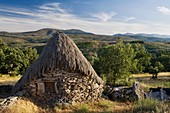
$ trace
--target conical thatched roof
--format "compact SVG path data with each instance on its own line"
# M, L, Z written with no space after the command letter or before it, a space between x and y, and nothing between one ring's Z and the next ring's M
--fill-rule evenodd
M50 38L47 44L44 48L41 54L37 60L33 63L27 71L22 77L16 84L13 89L13 92L15 92L19 91L22 86L34 77L37 78L41 78L43 73L47 73L47 72L55 70L57 68L70 72L82 73L82 75L90 76L98 82L96 83L102 84L103 82L101 78L99 77L98 76L94 70L91 65L83 55L76 45L75 44L69 37L62 33L55 33L52 38Z

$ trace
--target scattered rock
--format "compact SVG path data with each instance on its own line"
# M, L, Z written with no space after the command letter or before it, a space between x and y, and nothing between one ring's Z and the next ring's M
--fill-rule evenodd
M139 100L144 99L144 91L142 87L139 83L134 83L132 87L128 88L129 87L116 87L106 86L103 93L105 96L106 99L106 95L110 100L117 101L121 101L130 100L128 101Z
M147 92L144 92L144 90L140 83L139 82L135 82L132 87L129 88L125 87L112 87L108 85L106 86L105 87L102 97L107 98L114 101L126 101L130 100L128 101L141 100L147 98L151 98L159 100L168 101L170 101L170 88L160 88L162 87L154 88L150 88L150 90L147 94Z
M150 88L150 90L148 96L150 98L152 98L158 100L170 101L170 92L169 94L170 88L163 88L159 87L157 88Z
M135 82L132 87L132 89L133 95L131 96L135 97L135 100L140 100L144 99L145 92L144 92L143 88L139 82Z

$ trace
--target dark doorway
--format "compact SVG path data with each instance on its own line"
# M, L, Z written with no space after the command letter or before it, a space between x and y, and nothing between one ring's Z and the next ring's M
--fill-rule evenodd
M45 92L56 93L55 84L55 82L45 82Z

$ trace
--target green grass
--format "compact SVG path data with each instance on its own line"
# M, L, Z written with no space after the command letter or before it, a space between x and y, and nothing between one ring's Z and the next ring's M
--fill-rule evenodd
M170 87L170 80L162 79L164 80L157 79L159 80L153 79L149 79L151 80L142 80L141 83L142 83L149 87Z
M151 79L147 80L140 80L140 82L144 88L145 91L149 91L149 88L155 88L159 87L170 88L170 80L162 79Z
M162 102L157 100L150 99L147 99L143 100L135 102L132 108L132 111L135 113L146 113L144 112L151 113L168 113L170 111L169 104L169 103Z
M56 112L60 112L59 113L64 111L66 113L69 111L69 112L74 113L108 113L115 112L118 110L113 108L115 107L113 106L120 106L122 105L117 105L121 103L116 104L118 103L116 102L115 102L108 100L104 99L100 99L100 100L93 102L88 102L80 104L72 105L74 106L69 106L65 108L57 108L56 106L55 110ZM126 108L125 109L127 108L123 106L122 109Z
M80 106L75 112L76 113L88 113L89 111L89 106L86 104L84 104Z
M155 88L159 87L170 88L170 73L168 72L164 73L166 72L162 73L164 72L160 73L159 72L158 79L152 79L150 74L145 73L147 74L135 74L131 76L133 77L137 80L135 81L139 81L142 85L143 86L145 91L149 91L149 88Z
M134 105L133 112L137 112L141 111L143 112L147 112L150 111L148 112L156 111L156 107L160 102L156 100L149 99L145 99L145 100L138 101L134 103Z

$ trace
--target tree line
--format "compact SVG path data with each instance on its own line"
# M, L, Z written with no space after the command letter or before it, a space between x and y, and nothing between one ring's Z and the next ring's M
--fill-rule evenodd
M121 84L126 85L129 83L131 74L142 73L149 73L153 75L152 78L157 78L158 73L161 71L167 71L169 67L168 67L167 60L169 58L168 62L170 59L169 54L165 55L166 54L162 54L157 56L155 55L156 53L155 52L149 53L147 49L145 48L144 44L136 43L131 44L129 43L124 43L121 38L122 37L119 37L117 43L115 44L101 46L100 44L94 41L94 42L85 43L83 42L77 44L78 46L86 57L89 60L99 76L103 78L103 79L107 84L116 85Z

